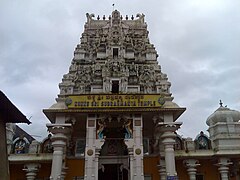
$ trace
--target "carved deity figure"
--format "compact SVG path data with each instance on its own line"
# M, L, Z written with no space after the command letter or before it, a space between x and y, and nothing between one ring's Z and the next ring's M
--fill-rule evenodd
M107 78L103 80L103 89L105 93L107 93L111 91L111 83L109 78Z
M127 91L128 78L126 77L122 79L121 82L121 91L122 93L126 93Z
M125 139L129 139L132 138L132 133L131 124L132 124L131 120L127 119L129 120L125 121L123 126L125 130Z
M94 16L95 18L95 15L93 14L86 13L87 21L88 25L90 23Z
M138 17L141 23L143 24L144 23L144 19L145 15L142 13L143 14L138 13L136 17Z
M137 76L138 75L137 70L137 68L135 64L133 62L129 67L129 75L133 76Z
M120 23L120 13L119 12L115 10L112 14L112 24L116 24L116 25Z
M77 70L77 66L75 62L72 62L69 69L71 71L76 71Z
M25 153L27 143L26 142L24 139L19 139L15 144L14 148L14 152L17 154L20 154Z
M99 126L97 131L97 135L98 139L104 139L104 130L106 126L106 124L104 120L98 120L98 126Z
M112 65L112 71L115 72L119 72L120 68L119 66L119 62L113 62Z
M152 84L148 78L143 85L144 89L144 93L150 94L151 93L152 93L153 88Z

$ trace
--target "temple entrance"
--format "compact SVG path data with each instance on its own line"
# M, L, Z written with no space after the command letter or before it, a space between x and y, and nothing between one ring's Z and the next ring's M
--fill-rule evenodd
M124 169L122 164L104 164L100 170L99 169L98 176L98 180L128 180L128 172L125 168Z
M132 137L132 122L130 118L124 118L121 116L111 116L104 119L98 120L97 133L98 138L104 139L104 143L101 147L99 152L98 171L98 180L129 180L129 158L128 148L125 143L125 139L128 139Z
M105 140L104 144L100 152L100 156L121 156L128 155L128 150L126 145L124 141L124 129L120 128L106 128L104 135L106 137Z
M100 152L100 156L127 156L128 154L128 150L124 140L126 139L130 139L132 136L132 121L128 119L127 120L123 119L121 119L121 117L114 116L110 118L106 118L105 120L99 120L98 122L97 131L97 135L99 139L104 139L105 141L101 148Z

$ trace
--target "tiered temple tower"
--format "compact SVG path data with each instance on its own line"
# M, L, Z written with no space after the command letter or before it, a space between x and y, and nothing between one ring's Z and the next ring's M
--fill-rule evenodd
M180 127L181 123L175 122L185 110L173 102L173 98L170 92L170 84L166 74L162 73L161 68L157 60L158 56L154 46L149 40L147 27L143 14L137 14L136 18L126 16L124 19L116 9L111 16L100 19L99 15L95 20L94 14L87 14L87 21L84 27L80 42L77 46L68 73L64 75L62 81L59 85L60 93L57 98L57 102L44 112L51 122L47 126L52 135L52 144L54 148L51 175L52 180L56 180L62 177L82 177L86 180L109 179L142 180L150 174L158 176L164 179L175 179L177 175L175 165L174 147L175 141L175 131Z

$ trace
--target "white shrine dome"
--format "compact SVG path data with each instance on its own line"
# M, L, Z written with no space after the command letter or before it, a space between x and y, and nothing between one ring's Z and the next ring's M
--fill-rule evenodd
M231 109L227 107L223 107L222 104L221 100L220 103L220 107L212 114L207 118L206 124L209 126L211 126L219 122L225 122L223 123L230 122L238 122L240 119L240 112L235 110L231 110Z

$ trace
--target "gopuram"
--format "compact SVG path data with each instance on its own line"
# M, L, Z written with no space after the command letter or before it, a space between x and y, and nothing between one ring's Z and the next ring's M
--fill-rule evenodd
M87 21L84 27L80 42L77 46L68 73L64 75L62 81L59 85L60 91L55 104L44 112L52 123L47 125L48 129L53 135L52 140L54 149L52 162L51 179L56 180L67 167L70 172L71 167L65 163L68 161L82 172L85 180L121 179L132 180L144 180L144 175L152 171L162 171L160 161L164 167L164 174L171 179L176 179L177 175L175 164L174 148L176 135L175 131L183 124L176 121L185 110L174 103L170 88L171 84L168 80L167 75L162 72L157 60L158 55L153 44L151 44L148 35L147 25L144 19L144 14L137 14L136 18L126 16L124 19L116 9L111 16L100 19L99 15L95 20L93 14L87 14ZM76 158L71 158L73 154Z

